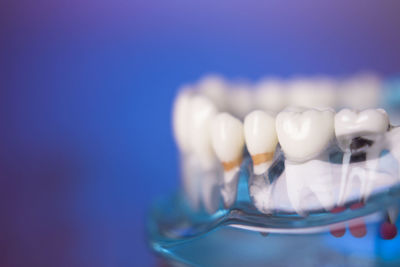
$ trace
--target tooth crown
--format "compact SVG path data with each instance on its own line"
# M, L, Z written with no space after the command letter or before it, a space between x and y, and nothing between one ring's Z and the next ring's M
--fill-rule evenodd
M239 120L227 113L219 113L214 119L212 127L212 144L215 152L220 160L221 161L226 163L235 161L241 158L243 151L244 143L243 126L240 120Z
M280 144L288 159L295 161L304 161L319 154L327 147L334 135L334 111L330 110L331 109L321 110L311 109L303 111L295 109L280 112L276 119L276 125L277 133Z
M195 95L192 99L190 103L191 107L190 116L189 126L190 132L190 147L195 154L196 154L203 165L208 166L212 163L214 157L214 153L212 149L211 141L211 137L210 133L212 120L217 113L217 110L213 103L207 98L199 95Z
M359 112L353 110L347 109L343 109L335 115L335 133L337 137L344 136L361 136L371 134L383 133L387 131L389 124L389 119L387 113L382 109L369 109Z
M188 126L190 119L190 110L191 92L186 89L182 90L176 98L173 106L173 110L172 119L174 136L179 148L184 152L189 151L190 147L190 134Z
M256 110L246 116L244 123L244 130L246 145L248 150L251 155L264 154L262 153L274 152L278 141L276 132L275 127L275 118L271 115L266 112L260 110Z

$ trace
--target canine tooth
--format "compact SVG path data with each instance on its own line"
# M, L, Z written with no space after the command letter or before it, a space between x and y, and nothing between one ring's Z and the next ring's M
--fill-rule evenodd
M382 109L369 109L359 112L348 109L343 109L335 115L335 133L340 147L345 153L343 158L341 184L339 194L338 205L343 205L346 200L349 184L351 184L351 180L349 168L350 160L352 153L355 138L366 137L369 142L368 144L369 148L366 152L366 160L365 164L368 169L368 173L361 181L361 195L364 200L368 198L372 191L372 187L379 161L379 155L383 149L384 144L383 140L383 135L387 130L389 126L389 121L387 113Z
M321 153L328 145L334 135L334 111L330 109L321 110L313 109L303 110L305 109L288 109L277 114L276 125L277 135L281 146L287 158L293 161L304 161Z
M190 104L192 92L188 87L184 87L177 96L174 101L172 117L173 127L174 136L180 150L185 153L185 152L189 151L190 147L190 134L188 125L190 120Z
M212 145L217 156L222 163L224 170L224 184L221 192L223 196L226 206L231 206L236 199L238 175L242 158L244 143L243 125L241 121L226 113L220 113L214 118L212 129Z
M244 132L246 145L249 152L252 157L253 161L254 173L257 175L265 173L270 165L278 142L277 136L275 128L275 118L271 115L263 111L258 110L252 112L246 116L244 123Z
M190 102L191 108L189 113L190 115L190 119L189 123L190 127L190 147L193 152L196 156L200 163L203 169L208 169L212 167L215 161L215 155L212 148L211 141L211 124L213 119L217 113L217 109L213 103L209 99L205 97L200 95L194 96Z
M275 112L279 112L286 106L285 87L282 81L276 80L268 79L270 80L264 80L260 82L260 83L256 85L255 95L254 97L257 107L264 110L270 110Z
M217 106L219 110L225 110L227 105L226 101L227 95L227 84L225 80L221 77L217 75L208 75L199 81L198 86L199 92L201 93L210 99Z

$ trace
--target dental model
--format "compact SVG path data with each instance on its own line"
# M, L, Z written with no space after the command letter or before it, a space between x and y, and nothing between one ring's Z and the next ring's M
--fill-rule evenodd
M199 81L197 87L200 93L209 98L216 106L219 110L226 110L227 108L227 101L226 101L228 94L227 89L228 91L228 85L226 81L221 77L217 75L208 75Z
M184 87L176 98L173 106L172 119L174 136L179 148L184 155L190 150L190 135L189 131L188 126L190 119L189 111L190 109L190 101L193 94L189 87Z
M334 107L336 104L335 84L332 80L325 78L320 77L313 80L303 79L297 79L291 82L289 86L289 94L288 96L290 105L295 106L305 107L312 108L323 108Z
M212 144L216 154L222 164L224 171L224 179L221 191L224 201L226 207L230 207L236 199L238 178L242 158L244 143L243 127L242 122L231 115L227 113L219 113L214 119L212 129Z
M334 183L334 178L331 173L330 165L327 159L321 153L325 151L334 136L334 112L330 109L319 110L315 109L289 109L278 114L276 121L276 129L280 145L286 156L285 167L288 197L295 211L299 214L305 216L307 208L307 203L312 195L308 194L309 191L316 197L324 209L329 210L335 205L335 196L332 190Z
M287 159L296 162L303 162L320 154L329 144L334 136L334 128L333 124L334 116L334 111L330 109L325 109L321 110L315 109L290 108L279 113L276 119L276 127L278 139Z
M244 83L239 83L231 88L229 96L229 109L232 114L237 117L241 119L243 119L248 112L252 111L254 104L253 95L249 85Z
M244 133L246 145L249 152L252 158L253 164L253 171L255 175L260 175L266 172L271 164L278 141L276 132L275 127L275 118L271 115L266 112L259 110L252 112L246 116L244 123Z
M190 146L193 152L197 157L201 164L204 169L208 169L212 166L215 161L215 155L212 148L211 141L211 137L210 133L211 125L213 119L218 112L216 107L209 99L201 95L197 95L192 97L191 103L189 128L190 132Z
M225 207L232 207L237 197L238 183L245 143L252 160L244 161L252 164L248 182L249 196L255 208L262 213L270 214L282 212L297 213L302 216L322 210L337 213L350 209L358 209L362 207L373 192L380 192L400 181L394 161L400 161L400 129L389 125L388 115L381 109L370 109L361 112L345 109L336 114L332 109L320 106L339 105L337 95L332 95L332 90L337 84L331 80L322 78L301 80L296 90L282 90L290 83L270 78L255 85L253 91L250 84L231 84L217 76L208 76L196 84L183 87L174 104L173 115L173 130L181 155L182 178L186 196L195 210L203 208L211 215L220 207L222 197ZM365 224L361 219L349 222L350 233L359 238L365 234ZM346 225L338 224L332 230L335 236L344 235ZM384 232L391 227L395 220L388 209L388 217ZM276 114L289 101L306 107L290 107ZM301 98L293 97L298 93ZM217 161L222 162L222 169Z
M273 190L273 186L271 186L271 182L268 176L268 170L271 165L278 141L275 126L275 117L266 112L258 110L252 112L246 116L244 123L244 130L246 146L251 156L253 165L253 175L251 175L249 182L249 192L254 204L258 210L269 215L273 207L273 203L271 197Z
M341 108L342 107L346 107L355 109L360 110L371 108L376 108L381 102L382 85L380 79L374 75L366 73L347 79L342 82L341 86L337 90Z
M255 89L254 96L255 102L258 108L262 110L268 110L276 113L282 110L286 107L287 103L285 95L285 86L286 86L284 82L276 79L266 79L256 84Z
M218 207L218 199L215 188L218 187L219 182L217 178L218 174L215 171L216 158L211 145L211 139L210 132L211 122L217 112L217 108L208 98L189 90L183 90L176 99L173 110L173 126L175 138L179 148L183 156L181 159L183 185L187 196L193 209L198 210L202 204L209 213L215 212Z
M342 206L347 199L350 190L349 185L353 183L353 179L358 176L361 181L360 197L363 203L368 198L372 191L372 186L374 182L376 170L379 162L379 156L384 148L384 134L388 130L389 124L388 114L382 109L369 109L359 112L348 109L343 109L335 115L335 132L340 148L344 151L342 169L341 184L337 206ZM349 166L351 161L359 161L360 158L363 159L368 170L367 173L363 173L363 169L353 167L350 172ZM366 151L368 147L368 153Z

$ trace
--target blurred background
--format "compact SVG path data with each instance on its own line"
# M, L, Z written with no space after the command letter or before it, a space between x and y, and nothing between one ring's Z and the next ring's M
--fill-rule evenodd
M181 84L194 81L208 73L219 73L229 78L244 77L254 81L266 75L280 76L326 74L337 76L349 75L362 71L374 71L386 78L399 73L400 69L400 2L396 0L270 1L247 0L193 1L176 0L166 1L109 1L99 0L45 1L1 1L0 6L0 123L0 266L154 266L160 263L148 248L145 229L146 215L152 202L159 197L173 192L179 185L177 154L170 125L170 112L174 95Z

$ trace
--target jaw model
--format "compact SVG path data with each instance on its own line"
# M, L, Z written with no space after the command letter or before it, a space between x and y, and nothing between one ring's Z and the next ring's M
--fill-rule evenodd
M236 86L230 91L228 82L218 77L203 79L198 86L187 86L178 96L174 104L173 117L174 135L182 156L183 183L192 208L199 209L203 208L209 213L213 213L219 209L221 199L226 208L232 207L237 200L238 181L243 158L247 156L246 149L251 159L251 171L248 185L250 197L255 207L262 213L271 214L278 210L297 213L303 217L313 210L322 210L336 212L352 201L365 203L373 192L381 188L393 185L398 182L398 174L394 175L380 171L381 161L386 161L391 157L400 162L400 129L390 128L388 116L383 109L368 109L360 112L352 109L344 109L337 113L331 108L316 107L331 105L340 99L332 95L334 82L320 80L314 85L304 81L294 86L291 82L288 101L285 97L284 83L278 80L268 81L258 84L254 91L244 89L244 85ZM295 104L296 100L305 107L290 107L278 113L277 109L289 102ZM340 156L340 163L331 161L332 152ZM389 221L394 222L397 212L388 212ZM275 109L270 111L255 109L261 107ZM323 86L325 89L317 93L315 88ZM390 150L388 155L381 155L383 150ZM339 147L341 152L333 151ZM301 98L294 97L300 93Z
M347 109L344 109L335 115L335 132L339 145L344 152L342 168L341 187L338 202L338 206L343 206L349 190L348 186L356 176L362 177L360 194L363 202L369 197L372 191L372 186L373 182L376 178L375 173L379 163L379 156L384 148L383 135L387 130L389 126L389 120L386 112L381 109L370 109L359 112ZM363 170L355 168L351 171L349 167L351 159L357 157L364 156L367 169L366 173L359 173ZM368 153L364 150L368 147Z

